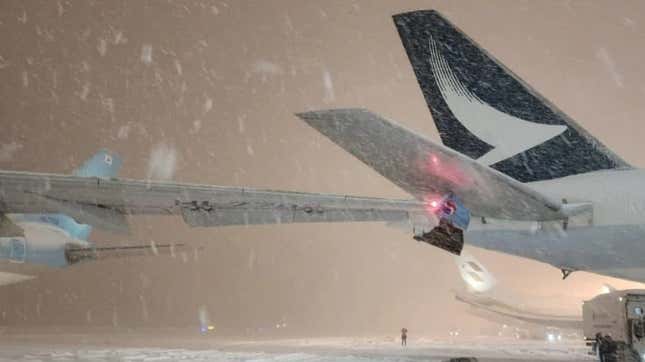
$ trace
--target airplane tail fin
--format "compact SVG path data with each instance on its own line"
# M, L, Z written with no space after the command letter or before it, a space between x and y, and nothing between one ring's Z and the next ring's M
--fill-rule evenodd
M602 169L631 168L628 164L609 150L566 115L517 76L436 11L432 10L422 10L393 15L393 19L422 91L444 145L481 163L489 166L521 182L527 182L553 179Z
M78 168L72 173L76 176L85 177L113 178L117 176L122 164L122 159L116 154L105 149L101 149L95 154L87 160ZM87 240L92 230L92 226L87 224L77 222L72 216L63 213L53 214L43 215L46 219L58 225L69 233L73 237L78 240Z
M82 164L79 168L74 171L74 176L87 177L112 178L117 176L122 164L122 159L116 154L104 149L102 149Z

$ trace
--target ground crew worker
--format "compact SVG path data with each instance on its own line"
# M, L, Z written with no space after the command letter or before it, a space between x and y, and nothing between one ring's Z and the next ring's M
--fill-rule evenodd
M602 337L598 347L599 348L600 362L617 362L617 344L610 335L606 335Z
M595 336L595 340L592 346L592 352L598 357L599 361L603 362L602 361L602 357L600 353L600 345L602 341L602 335L599 331Z
M401 331L401 345L403 346L407 346L407 334L408 330L406 328L402 328Z

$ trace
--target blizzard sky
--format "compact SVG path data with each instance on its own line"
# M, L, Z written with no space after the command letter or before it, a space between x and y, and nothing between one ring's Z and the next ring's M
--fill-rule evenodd
M5 0L0 3L0 169L68 173L99 148L106 147L124 156L123 177L165 179L198 183L386 197L408 197L405 193L297 119L293 113L322 108L363 107L396 121L437 141L438 135L390 15L414 9L436 9L620 156L637 167L645 166L645 85L645 65L642 61L645 32L645 4L639 2L499 1L324 1L31 1ZM376 224L294 225L191 230L178 218L132 218L133 234L126 236L95 232L91 238L100 244L185 242L207 247L197 256L111 260L41 274L40 279L0 290L0 325L181 326L196 324L200 308L204 307L221 330L236 333L286 320L290 333L343 335L397 332L404 325L414 333L441 334L457 328L476 333L482 324L453 299L452 290L463 287L450 254L415 242L405 233ZM505 287L540 305L575 314L581 300L594 296L606 280L620 288L636 285L578 272L562 282L558 269L513 257L471 249Z

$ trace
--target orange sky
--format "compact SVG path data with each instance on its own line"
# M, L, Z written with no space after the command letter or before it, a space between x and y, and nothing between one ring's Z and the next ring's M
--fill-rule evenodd
M405 193L302 123L292 114L315 108L364 107L438 140L436 130L390 16L402 11L434 7L624 159L636 166L645 165L644 122L645 66L641 60L645 35L645 3L626 2L430 1L225 2L221 1L11 1L0 3L0 169L67 173L100 147L110 148L125 157L123 177L146 178L151 151L169 148L177 157L174 180L200 183L388 197L406 197ZM128 238L97 232L91 238L104 245L124 242L179 241L207 245L197 260L165 257L106 261L43 274L38 280L2 289L0 296L0 325L186 325L194 322L200 305L206 305L215 320L234 332L288 318L297 332L334 334L397 331L401 324L434 333L474 320L463 316L465 308L452 300L451 290L462 287L450 254L413 242L410 236L381 225L303 225L191 230L178 219L133 218L133 233ZM555 268L507 256L472 250L508 289L558 299L571 311L581 299L593 296L606 279L579 272L563 282ZM635 284L612 281L619 288Z

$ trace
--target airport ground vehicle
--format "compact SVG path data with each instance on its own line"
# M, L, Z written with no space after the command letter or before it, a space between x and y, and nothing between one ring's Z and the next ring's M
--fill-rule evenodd
M583 330L586 342L597 347L599 337L609 337L616 351L615 361L635 361L640 362L645 360L645 290L622 290L599 295L592 299L583 303ZM613 356L608 360L613 360Z

